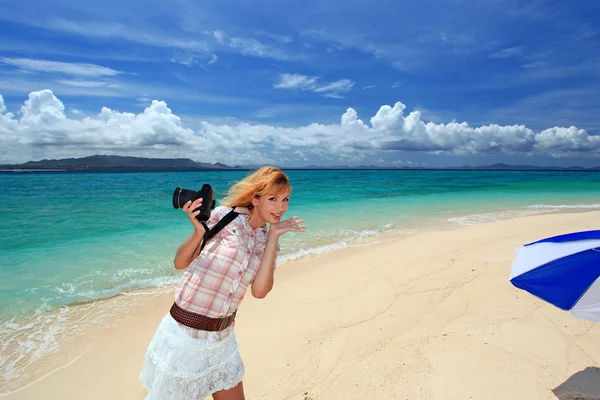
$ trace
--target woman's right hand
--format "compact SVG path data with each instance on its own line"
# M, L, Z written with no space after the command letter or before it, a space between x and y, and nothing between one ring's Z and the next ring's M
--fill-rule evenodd
M200 212L199 208L202 204L202 198L199 198L193 202L190 201L186 202L182 208L183 211L187 213L189 219L194 227L196 232L201 236L205 235L206 231L204 227L196 217Z

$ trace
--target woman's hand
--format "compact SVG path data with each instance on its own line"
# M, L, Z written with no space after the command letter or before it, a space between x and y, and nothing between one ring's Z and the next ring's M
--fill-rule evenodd
M305 232L306 226L300 224L304 222L304 220L299 220L297 215L278 223L274 223L270 224L269 230L268 234L278 237L287 232Z
M186 212L197 234L203 237L206 232L204 227L196 217L200 212L199 208L202 204L202 197L192 202L190 201L186 202L182 208L183 211Z

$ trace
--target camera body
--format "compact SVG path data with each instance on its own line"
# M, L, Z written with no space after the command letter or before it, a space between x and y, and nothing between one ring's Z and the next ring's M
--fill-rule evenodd
M200 210L200 213L195 217L200 221L207 221L210 217L211 212L215 207L216 203L214 199L214 193L211 185L204 183L200 191L195 191L186 189L176 188L173 194L173 206L175 209L182 208L185 203L189 201L194 201L200 198L203 199L200 207L194 210L195 211Z

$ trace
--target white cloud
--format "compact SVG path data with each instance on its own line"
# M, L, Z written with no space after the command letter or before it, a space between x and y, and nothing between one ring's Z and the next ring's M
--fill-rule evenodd
M267 32L263 30L262 30L255 31L256 36L257 35L265 36L269 38L274 41L284 44L287 44L293 42L293 40L290 36L274 34Z
M0 92L5 94L18 95L30 94L32 89L43 87L44 88L50 88L56 93L67 96L75 96L92 97L96 96L103 97L131 97L137 95L131 90L122 90L108 85L104 86L84 86L86 81L82 80L77 84L77 80L56 80L51 77L46 78L42 77L36 77L32 79L28 76L26 80L24 77L6 75L0 77Z
M206 65L210 65L215 63L219 58L213 53L209 51L205 51L203 52L191 52L178 55L171 57L170 61L176 64L185 65L183 66L192 67L198 65L204 68L204 61L207 60Z
M336 93L343 92L347 92L351 90L355 83L348 79L343 79L315 88L314 91L318 93L324 93L331 92Z
M118 39L149 46L188 52L193 56L194 54L201 55L206 53L212 59L215 52L219 51L234 52L245 55L278 60L295 60L304 59L302 55L290 52L283 49L265 44L253 38L245 37L230 37L222 30L198 31L196 27L175 34L171 31L162 30L154 25L149 26L145 23L136 24L115 22L100 22L89 19L75 20L66 19L62 17L50 17L43 20L36 18L20 21L36 27L73 34L89 38L105 38ZM287 37L278 37L278 44L288 44ZM192 25L198 25L197 21ZM203 31L206 35L202 35Z
M37 59L17 58L12 58L0 57L0 63L16 67L24 71L33 72L40 72L59 73L78 76L89 77L114 76L120 74L121 72L113 69L93 64L79 63L73 63L61 62Z
M236 37L228 35L226 32L219 30L202 33L213 38L216 43L212 43L213 51L224 51L229 52L233 51L243 55L284 61L295 60L299 60L305 58L302 55L289 52L281 48L271 46L253 38L247 37ZM279 43L286 44L292 41L278 40ZM216 59L209 63L216 61ZM271 35L266 35L270 37Z
M237 50L240 54L264 58L268 58L278 60L293 60L303 58L299 55L295 55L275 47L264 44L255 39L251 38L231 37L227 43L230 48Z
M554 127L545 130L536 135L536 141L539 145L553 154L560 156L563 149L568 149L574 153L580 152L582 153L598 151L599 149L600 136L589 136L585 130L572 126L568 128L562 127Z
M279 82L274 85L275 88L282 89L304 90L311 91L321 94L322 96L336 98L344 98L340 93L345 93L351 90L355 84L354 82L348 79L342 79L333 82L322 84L318 84L319 77L296 74L289 74L285 73L280 75Z
M210 65L214 63L218 60L218 58L215 54L211 54L211 58L208 63L208 65Z
M48 90L43 90L45 91L33 92L25 102L20 111L21 117L20 122L27 125L42 126L49 126L61 121L67 120L64 114L65 107L62 102L54 96L52 92Z
M276 41L282 43L290 43L294 40L291 37L282 35L267 34L267 36Z
M221 31L214 31L212 32L214 39L221 44L224 44L225 42L225 34Z
M513 57L517 57L522 55L525 48L524 46L521 46L517 47L507 48L494 53L489 56L490 58L499 59L504 59Z
M66 32L86 37L97 38L118 38L141 44L166 48L173 48L187 50L207 50L206 43L197 40L193 40L186 38L174 37L169 34L154 27L154 30L137 29L129 27L123 24L114 22L110 23L87 21L75 21L57 17L47 19L43 22L28 21L31 25L62 32Z
M367 54L370 54L377 59L387 61L395 68L402 71L417 68L422 68L427 65L431 64L433 58L432 51L437 55L443 53L443 49L438 47L424 46L421 40L402 40L383 41L379 38L370 40L369 35L365 35L360 33L354 29L338 31L332 31L308 29L299 33L303 35L319 42L333 44L340 49L356 49Z
M108 79L57 79L53 76L34 76L22 74L10 75L0 75L0 93L7 95L13 95L24 96L39 88L48 88L56 95L65 96L98 97L114 97L130 99L136 99L140 97L149 97L167 99L174 99L207 103L217 103L232 104L249 103L256 100L243 97L221 96L196 90L191 82L187 81L180 85L171 84L167 85L160 82L143 83L131 81Z
M317 86L317 81L318 77L312 77L296 74L282 74L278 83L274 85L275 88L286 89L312 90Z
M76 80L58 80L55 82L62 84L70 86L86 88L118 88L122 86L116 83L111 83L103 81Z
M8 112L0 95L0 163L25 162L31 159L77 157L101 153L155 157L188 157L198 161L223 162L231 165L275 162L283 159L298 160L317 157L329 161L357 162L378 159L386 152L422 152L455 155L478 154L549 154L557 157L573 155L596 157L600 156L600 136L594 136L574 127L555 127L536 132L522 125L502 126L494 124L472 128L467 122L442 124L423 121L418 110L405 115L406 106L398 101L394 106L384 105L370 120L370 125L363 122L354 108L348 108L338 124L325 125L317 123L291 128L248 123L214 124L204 121L199 123L200 129L193 130L185 126L180 117L172 113L165 102L155 100L140 114L116 111L103 106L99 114L78 119L71 119L66 116L64 104L48 89L31 93L16 116Z

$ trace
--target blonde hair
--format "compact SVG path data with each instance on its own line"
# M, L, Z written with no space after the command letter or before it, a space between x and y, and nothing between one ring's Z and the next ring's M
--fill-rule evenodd
M264 166L250 174L242 180L233 185L229 190L227 196L221 201L221 205L228 207L247 207L252 208L252 199L257 196L268 195L276 195L284 193L291 193L292 187L288 178L284 172L278 168L270 166Z

